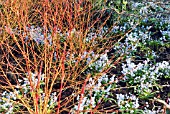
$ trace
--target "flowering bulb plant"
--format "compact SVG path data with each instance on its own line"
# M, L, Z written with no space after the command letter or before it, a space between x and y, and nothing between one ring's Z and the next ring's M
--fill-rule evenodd
M34 0L22 1L18 0L14 1L8 0L0 3L0 25L3 25L0 29L0 113L12 114L17 113L44 114L51 114L55 113L60 114L70 113L74 114L101 113L130 113L134 114L138 113L145 114L152 113L154 114L168 112L169 107L169 89L168 91L170 77L169 52L170 31L169 2L157 2L153 1L147 2L129 2L126 0L120 1L109 1L71 0L60 1L50 0L42 0L38 1Z

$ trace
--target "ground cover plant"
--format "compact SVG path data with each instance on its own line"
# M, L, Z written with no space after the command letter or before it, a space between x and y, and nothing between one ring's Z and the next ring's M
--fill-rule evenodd
M26 0L5 0L0 2L0 85L0 113L9 114L28 114L51 114L55 113L68 114L106 113L115 114L119 113L124 114L146 114L169 113L170 107L169 87L170 77L170 23L170 5L168 1L147 1L107 0L65 0L61 1L53 0Z

